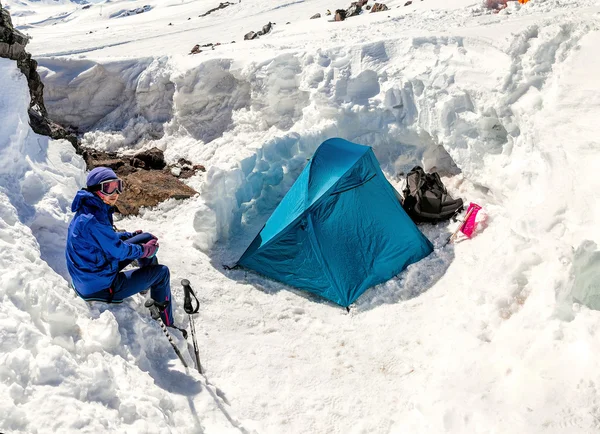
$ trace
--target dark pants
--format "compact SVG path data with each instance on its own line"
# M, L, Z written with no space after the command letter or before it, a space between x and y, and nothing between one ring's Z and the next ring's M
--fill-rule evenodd
M116 277L111 286L113 293L113 301L117 302L121 301L125 298L136 294L149 288L151 292L151 298L159 302L168 301L170 302L167 308L161 313L161 317L166 326L173 325L172 305L170 285L170 273L167 266L158 264L156 256L152 258L140 258L138 261L140 268L124 271L120 271L134 261L121 261L119 264L119 272ZM123 241L130 244L142 244L147 242L154 238L152 234L148 233L142 233Z
M93 300L120 303L126 298L145 290L150 289L152 299L161 302L166 301L170 301L168 307L161 313L161 317L165 325L169 326L173 324L170 283L170 273L167 266L158 264L156 257L151 258L142 258L137 260L141 268L125 271L121 271L134 260L123 261L119 262L119 272L113 281L110 289L101 291L86 297L81 297L87 300ZM147 242L153 238L153 235L149 233L142 233L123 241L130 244L142 244Z

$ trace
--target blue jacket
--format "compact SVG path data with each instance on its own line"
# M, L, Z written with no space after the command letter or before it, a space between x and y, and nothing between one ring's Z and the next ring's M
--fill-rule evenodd
M128 232L116 232L113 227L113 208L105 203L97 196L85 190L80 190L75 196L71 208L75 215L69 226L66 250L67 267L72 279L73 285L80 295L85 296L110 287L119 270L119 261L139 259L143 253L143 249L140 245L124 243L123 240L133 236Z

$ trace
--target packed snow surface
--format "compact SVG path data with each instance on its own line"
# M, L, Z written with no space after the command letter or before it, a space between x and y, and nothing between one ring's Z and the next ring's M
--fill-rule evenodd
M63 251L72 199L85 182L85 164L68 143L36 135L28 126L28 84L12 60L0 59L0 390L0 433L107 432L150 433L600 433L600 292L600 180L595 177L600 163L600 58L600 3L596 0L535 0L494 13L473 0L386 1L389 11L362 14L337 23L325 11L349 7L350 0L243 0L200 17L220 3L212 0L148 0L91 2L3 0L17 27L32 37L28 48L39 63L47 107L54 120L80 128L85 146L127 154L157 146L171 164L183 157L208 169L185 182L200 193L189 201L169 201L116 223L125 230L145 229L160 237L160 261L170 267L177 323L188 327L179 280L189 278L202 303L195 319L205 376L183 368L157 324L149 317L140 294L117 306L83 302L69 287ZM419 226L437 250L386 283L365 292L348 313L341 308L245 270L225 270L222 265L235 263L280 201L321 142L333 136L372 146L387 178L399 190L405 173L417 164L440 172L452 195L483 206L475 237L443 245L459 222ZM271 32L246 42L244 35L271 22ZM181 333L172 334L193 367ZM193 46L211 44L198 54L189 54Z

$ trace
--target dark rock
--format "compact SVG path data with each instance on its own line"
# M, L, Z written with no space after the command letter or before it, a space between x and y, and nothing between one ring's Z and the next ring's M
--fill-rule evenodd
M201 52L199 44L196 44L192 49L189 54L197 54Z
M316 14L309 18L312 19L316 19L321 18L321 14L319 13Z
M190 161L183 158L180 158L177 163L181 166L186 166L184 165L191 166L192 166L193 163Z
M224 3L220 3L219 6L212 9L201 15L199 15L199 17L203 17L208 15L218 10L223 9L229 6L234 4L235 3L225 2Z
M29 37L13 27L12 21L9 12L0 5L0 57L7 58L16 61L18 67L27 80L30 93L30 106L28 110L32 130L38 134L49 136L55 139L65 139L70 141L79 153L79 143L75 129L65 128L53 122L49 117L43 99L43 92L44 86L37 71L37 63L25 49L25 47L29 41Z
M115 173L121 177L126 176L137 171L135 167L131 165L131 159L127 157L121 157L116 153L97 150L89 148L82 148L82 156L86 164L87 169L90 170L96 167L108 167L115 171Z
M244 40L252 40L258 38L258 34L252 31L244 35Z
M358 4L354 3L346 10L346 18L348 18L354 16L359 15L362 9Z
M178 178L182 179L186 179L192 177L195 173L195 171L189 167L181 167L180 170L178 177Z
M110 167L124 182L125 186L124 191L119 198L117 205L118 212L125 215L138 214L140 206L152 207L169 198L181 199L190 197L197 193L194 190L182 183L172 174L170 168L165 168L163 153L157 148L153 148L147 151L141 152L132 157L122 157L113 152L108 152L85 148L81 151L89 171L98 166ZM189 178L199 171L205 171L204 167L200 165L192 166L191 162L184 160L188 165L181 169L180 178Z
M335 13L335 17L334 20L337 21L344 21L346 17L346 10L341 9L337 9Z
M124 215L134 215L139 213L140 207L152 207L168 199L186 199L194 196L197 192L185 184L169 173L162 171L155 171L139 170L124 176L121 175L124 182L124 191L120 196L116 206L118 212Z
M384 4L382 3L375 3L372 8L371 11L371 13L375 12L386 11L390 9Z
M268 24L264 25L261 31L257 32L258 35L265 35L269 33L272 29L272 27L273 23L269 22Z
M142 167L148 170L152 169L157 170L161 170L166 167L163 151L155 147L145 151L135 154L132 160L136 160L140 161L144 164L140 166L131 165L135 167Z
M404 5L404 6L408 6L412 4L412 1L407 1Z
M343 21L350 17L359 15L362 11L362 7L367 4L368 0L360 0L358 1L352 2L349 8L345 10L341 9L337 9L335 12L335 16L334 21Z
M14 28L9 12L5 9L3 9L0 3L0 42L3 42L9 45L18 44L24 49L25 45L29 42L29 37L28 37L18 30ZM14 47L18 49L20 47Z
M195 175L198 171L203 172L207 172L204 166L199 164L195 165L189 164L180 164L183 159L179 159L178 166L174 166L179 169L179 173L178 178L182 179L186 179L191 177ZM186 163L189 163L186 159Z
M130 162L131 166L132 166L136 168L146 168L146 165L144 161L139 159L135 157L133 157Z
M61 139L69 141L79 154L80 152L79 141L77 135L77 130L69 127L63 127L60 125L55 123L46 117L42 116L39 112L33 108L29 108L28 112L30 120L30 125L33 131L38 134L48 136L56 140Z
M125 166L129 166L128 162L125 161L115 153L96 150L95 149L83 148L82 152L82 156L86 164L88 171L96 167L109 167L119 175L131 173L127 171L123 172L121 169L125 169Z
M260 31L256 32L252 31L244 35L244 40L250 40L255 39L262 35L266 35L268 33L272 30L272 26L276 24L276 23L269 22L268 24L264 25Z

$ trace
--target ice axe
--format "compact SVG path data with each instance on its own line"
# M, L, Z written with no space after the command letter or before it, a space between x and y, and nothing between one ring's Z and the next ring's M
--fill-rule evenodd
M462 231L470 238L475 228L475 219L477 213L482 207L474 203L470 203L465 217L459 226L451 236L449 237L444 245L453 241L459 231Z

